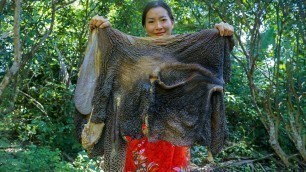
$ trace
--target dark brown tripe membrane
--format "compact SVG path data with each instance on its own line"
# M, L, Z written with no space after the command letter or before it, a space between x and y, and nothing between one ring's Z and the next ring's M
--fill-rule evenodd
M126 144L123 136L128 136L139 139L144 136L142 130L142 124L146 124L149 131L148 135L149 141L164 140L180 146L190 146L196 143L210 148L213 154L218 153L223 146L228 133L226 124L223 95L225 83L229 82L231 70L230 53L233 47L232 37L221 37L216 29L206 30L191 34L178 35L160 38L143 38L130 36L111 28L93 30L91 34L80 73L75 94L75 101L76 107L79 112L76 117L77 134L80 138L82 127L88 118L88 114L92 113L91 122L96 123L106 123L99 142L88 152L94 156L105 156L105 171L121 171L124 167ZM165 42L161 46L157 41Z

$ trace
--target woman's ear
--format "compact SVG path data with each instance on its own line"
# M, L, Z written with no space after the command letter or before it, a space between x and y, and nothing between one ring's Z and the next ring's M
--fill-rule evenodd
M170 34L174 33L173 32L174 26L174 22L175 21L171 20L171 30Z

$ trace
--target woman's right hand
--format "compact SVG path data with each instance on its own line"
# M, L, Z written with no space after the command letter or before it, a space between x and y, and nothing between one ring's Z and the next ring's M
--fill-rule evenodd
M225 22L226 23L222 22L221 23L215 24L215 28L219 30L220 36L232 36L234 32L234 27L231 25Z
M105 18L103 16L99 16L97 15L92 18L91 19L89 24L90 30L92 30L96 28L102 28L111 27L111 25L109 21Z

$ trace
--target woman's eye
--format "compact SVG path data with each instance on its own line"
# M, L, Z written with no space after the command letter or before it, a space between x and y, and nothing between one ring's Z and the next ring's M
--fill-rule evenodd
M148 21L148 23L153 23L155 21Z
M163 22L168 20L165 18L161 20L163 21Z

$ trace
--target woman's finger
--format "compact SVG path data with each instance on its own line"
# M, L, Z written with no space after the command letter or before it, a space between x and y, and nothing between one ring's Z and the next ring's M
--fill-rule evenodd
M90 28L91 30L97 28L101 28L110 27L111 25L109 21L105 18L102 16L97 15L93 17L90 21Z
M234 32L234 30L233 26L227 23L221 22L217 24L216 23L215 28L219 30L220 36L232 36Z
M104 28L112 26L111 25L109 21L107 21L103 23L98 27L100 28Z
M226 23L225 27L227 28L225 28L226 32L224 35L225 36L232 36L234 31L234 30L233 26Z
M215 28L219 30L220 35L223 36L224 34L224 28L222 23L218 24L217 25L216 23Z
M229 36L229 31L230 27L229 29L229 24L225 23L223 25L224 29L224 33L223 36Z

